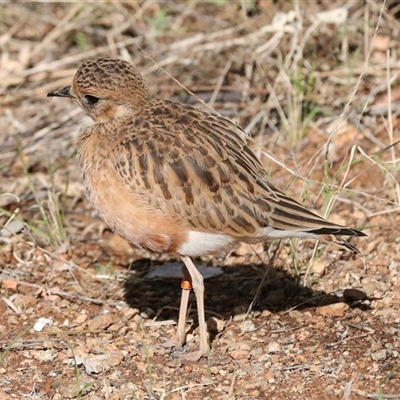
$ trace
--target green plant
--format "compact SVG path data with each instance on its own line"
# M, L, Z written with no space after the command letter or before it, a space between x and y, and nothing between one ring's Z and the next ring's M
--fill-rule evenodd
M117 272L114 265L110 260L107 264L96 263L95 265L96 271L97 274L101 275L105 275L108 277L113 277L117 278Z
M60 166L55 167L54 169L48 168L48 175L50 179L50 185L47 189L47 198L43 199L40 195L34 184L23 157L23 151L17 137L16 140L17 149L23 169L23 173L28 179L30 190L35 200L35 206L39 211L40 219L33 219L30 223L24 222L32 231L32 232L48 242L52 247L59 248L66 243L67 237L64 225L64 220L66 204L66 195L68 188L68 179L65 185L64 189L61 193L57 190L54 179L55 173Z
M287 72L290 80L290 84L287 88L288 110L288 119L290 128L288 132L288 140L295 145L301 141L307 128L316 115L322 113L322 111L312 99L311 95L314 89L315 81L314 73L311 71L305 76L303 64L299 64L294 73Z
M76 386L76 398L79 400L83 397L82 396L87 389L91 387L91 383L87 383L83 385L82 384L79 368L72 346L70 346L70 349L73 355L74 370L75 374Z
M74 41L78 48L83 49L85 49L89 47L88 44L88 40L86 34L82 32L78 32L75 34Z
M207 3L210 3L220 6L227 4L230 1L228 0L206 0Z
M166 9L161 8L155 13L154 17L148 19L149 24L158 32L161 33L165 31L170 25L171 21L171 17L168 14Z
M16 336L15 337L5 348L5 349L0 355L0 365L2 364L6 357L8 353L12 348L14 344L18 342L18 340L25 336L28 331L32 328L32 325L31 325L27 327Z

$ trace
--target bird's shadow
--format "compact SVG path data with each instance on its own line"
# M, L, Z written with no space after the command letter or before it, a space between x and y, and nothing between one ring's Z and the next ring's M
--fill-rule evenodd
M291 309L312 309L340 302L348 302L351 307L357 307L365 310L368 306L360 302L349 302L341 296L315 290L302 284L299 278L281 269L263 264L259 265L247 265L223 267L223 275L205 280L205 302L206 318L215 316L226 319L245 313L251 308L252 311L260 311L267 310L273 313ZM130 269L134 272L125 282L125 300L129 305L142 311L149 308L155 312L158 320L177 320L181 296L180 279L148 279L144 277L154 266L150 260L142 260L130 265ZM197 325L196 306L195 299L192 292L190 299L191 308L189 317L195 322L193 328Z

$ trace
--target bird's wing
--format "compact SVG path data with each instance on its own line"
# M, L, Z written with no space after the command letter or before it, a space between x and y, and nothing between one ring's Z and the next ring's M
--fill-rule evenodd
M269 227L284 231L308 232L320 235L358 235L358 231L331 223L311 212L281 192L268 182L266 174L261 164L249 147L249 139L244 131L227 119L175 103L157 100L152 102L129 124L132 130L122 136L113 153L113 163L121 178L131 189L142 196L148 204L187 223L190 229L194 230L228 234L239 239L244 239L262 235L263 230Z

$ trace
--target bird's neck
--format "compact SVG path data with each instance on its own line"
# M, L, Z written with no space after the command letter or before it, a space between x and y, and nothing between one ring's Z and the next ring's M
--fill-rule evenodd
M77 157L81 168L84 169L89 165L99 165L107 159L107 153L111 145L116 142L116 137L112 134L117 131L111 128L113 127L108 125L108 123L96 123L92 121L89 123L84 123L81 127L76 141Z

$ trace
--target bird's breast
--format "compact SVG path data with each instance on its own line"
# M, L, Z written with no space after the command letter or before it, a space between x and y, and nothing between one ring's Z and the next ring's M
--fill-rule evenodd
M135 246L157 253L177 253L177 249L187 240L188 229L172 215L153 207L148 197L136 191L124 181L121 178L105 155L86 146L78 150L78 156L83 178L89 201L100 217L113 231Z

